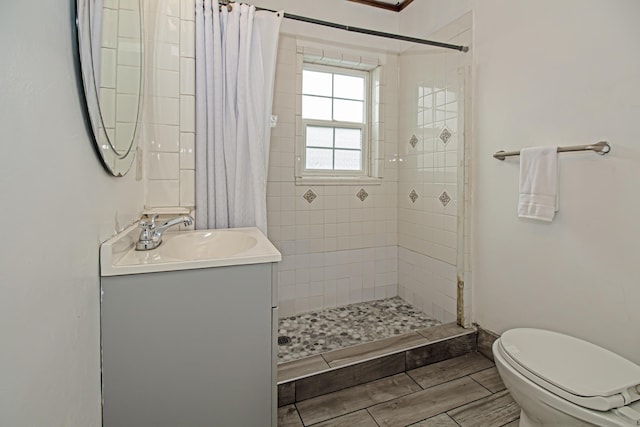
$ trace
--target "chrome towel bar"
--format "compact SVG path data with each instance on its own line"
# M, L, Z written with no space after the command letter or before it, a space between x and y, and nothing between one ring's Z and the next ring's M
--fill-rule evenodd
M611 147L607 141L601 141L594 144L572 146L558 147L557 152L595 151L598 154L603 155L608 153L611 151ZM493 157L500 160L505 160L506 157L515 156L520 155L520 151L507 151L501 150L494 153Z

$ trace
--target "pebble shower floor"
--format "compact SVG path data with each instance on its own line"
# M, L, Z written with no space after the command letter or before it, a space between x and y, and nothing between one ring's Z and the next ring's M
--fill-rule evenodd
M278 358L279 363L295 360L309 356L411 332L415 330L440 325L438 321L431 318L399 297L378 300L360 303L282 318L279 322L279 337L285 336L291 338L291 343L279 345Z

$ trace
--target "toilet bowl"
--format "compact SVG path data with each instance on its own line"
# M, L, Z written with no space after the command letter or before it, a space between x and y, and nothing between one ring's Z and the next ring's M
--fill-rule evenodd
M496 366L503 381L513 398L521 407L520 427L538 426L640 426L640 366L612 352L582 340L555 332L528 328L507 330L492 346Z

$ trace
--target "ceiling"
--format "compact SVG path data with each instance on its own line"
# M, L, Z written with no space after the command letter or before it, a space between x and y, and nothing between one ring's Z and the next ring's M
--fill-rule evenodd
M387 10L398 12L402 11L405 8L414 1L412 0L399 0L401 1L393 0L346 0L353 2L375 7L381 8Z

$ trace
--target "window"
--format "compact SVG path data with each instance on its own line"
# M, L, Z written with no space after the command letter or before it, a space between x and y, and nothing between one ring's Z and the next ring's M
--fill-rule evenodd
M368 134L368 108L367 103L370 91L369 84L369 72L333 66L305 64L302 73L302 112L304 171L315 175L350 176L362 176L367 174Z

